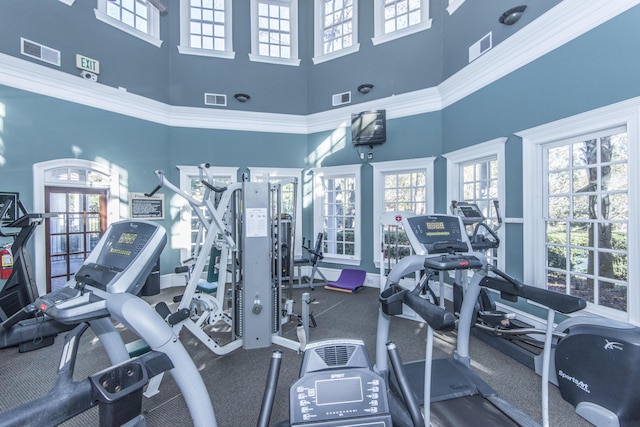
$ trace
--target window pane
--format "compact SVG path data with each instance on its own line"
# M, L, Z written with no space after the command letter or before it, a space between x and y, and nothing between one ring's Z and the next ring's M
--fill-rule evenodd
M604 135L600 137L549 148L546 153L548 189L547 187L546 204L549 214L546 229L547 253L547 271L549 287L558 289L563 277L569 277L570 286L563 291L581 297L592 303L623 311L627 311L627 277L628 263L627 259L628 183L626 134ZM564 229L566 223L571 231L567 234Z

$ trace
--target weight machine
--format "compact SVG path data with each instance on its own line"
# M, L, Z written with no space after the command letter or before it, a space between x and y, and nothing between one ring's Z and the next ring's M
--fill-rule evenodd
M290 299L282 303L283 263L291 259L293 251L288 249L284 231L286 218L281 211L281 195L277 183L241 181L223 188L215 187L208 164L200 164L200 180L204 187L203 200L197 200L169 181L161 170L155 172L160 181L156 188L147 195L152 195L164 186L184 198L198 217L199 225L196 247L193 254L191 273L177 310L174 314L166 307L161 308L167 320L177 332L184 326L217 355L225 355L241 347L245 349L261 348L276 344L298 351L306 345L309 325L309 294L303 294L302 314L298 316L293 313L293 303ZM207 262L216 264L218 272L218 284L215 296L197 289ZM299 343L281 337L281 326L293 318L300 317L302 324L298 329ZM230 339L226 344L220 344L204 329L208 326L219 326L220 322L230 330ZM219 261L209 258L213 245L220 250ZM230 268L231 283L227 289L227 268ZM231 296L230 304L226 302L228 292Z

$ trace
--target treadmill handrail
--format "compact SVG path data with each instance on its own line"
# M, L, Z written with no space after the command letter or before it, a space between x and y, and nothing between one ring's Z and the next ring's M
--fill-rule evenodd
M454 329L455 325L455 315L445 310L426 299L419 296L419 288L414 291L404 293L403 303L409 307L417 314L435 331L450 331Z
M545 306L563 314L569 314L586 308L586 303L584 299L571 295L557 293L549 290L526 285L502 271L494 267L490 267L490 271L499 277L491 276L486 276L481 283L481 286L487 287L507 294L525 298Z

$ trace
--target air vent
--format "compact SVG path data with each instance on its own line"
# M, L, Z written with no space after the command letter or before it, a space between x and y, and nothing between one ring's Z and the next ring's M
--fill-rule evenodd
M205 105L224 106L228 105L227 104L227 96L223 94L222 94L205 93L204 101Z
M21 39L21 52L23 55L31 57L60 67L60 51L56 50L32 41L22 38Z
M344 105L345 104L351 103L351 92L343 92L345 93L334 94L332 97L332 106Z
M348 362L356 347L351 345L338 345L334 346L319 347L316 352L328 366L345 366Z
M486 52L492 48L492 33L490 32L469 48L469 62L473 61Z

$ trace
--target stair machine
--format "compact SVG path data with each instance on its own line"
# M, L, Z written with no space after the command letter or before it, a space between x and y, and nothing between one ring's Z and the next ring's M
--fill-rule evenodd
M201 201L196 199L169 181L161 170L155 171L160 181L156 188L148 195L152 195L163 187L167 187L187 201L199 222L197 244L191 258L193 262L189 279L176 312L172 314L168 307L163 308L164 317L170 321L177 334L184 326L217 355L227 354L241 347L245 349L262 348L275 344L297 351L305 346L309 332L309 309L310 299L307 293L302 295L302 312L300 316L293 313L293 301L282 301L283 277L283 266L286 261L291 265L292 250L288 251L285 232L287 218L281 212L282 203L278 186L263 182L244 182L231 184L223 188L214 186L210 166L206 163L198 166L205 193ZM215 295L204 290L199 284L208 263L214 263L218 273L218 281ZM302 323L297 329L299 343L282 337L282 325L294 318ZM220 343L204 330L209 327L225 325L230 331L225 343ZM220 254L218 260L210 259L211 249L216 247ZM230 303L225 300L231 294ZM226 283L230 275L230 286Z
M135 295L140 291L166 243L166 231L151 221L119 221L110 226L74 277L62 288L38 298L5 321L2 326L8 329L35 311L66 325L77 325L66 337L56 382L52 390L45 396L8 411L0 415L0 426L57 425L99 404L100 426L120 425L141 426L147 425L141 412L142 390L151 378L169 371L182 392L195 426L215 426L216 422L209 395L196 366L172 329L150 305ZM73 381L73 372L81 335L89 326L102 343L113 365L80 381ZM122 323L139 336L149 345L151 351L139 357L130 359L126 347L110 318Z
M0 237L12 238L11 251L13 260L11 273L1 287L0 294L0 321L3 322L29 304L34 302L38 295L38 290L32 265L27 249L27 245L36 229L48 218L57 217L56 213L29 213L18 198L16 202L17 206L12 206L13 201L7 201L0 212L0 218L4 218L9 209L14 208L21 215L14 220L4 225L0 233ZM44 321L42 317L36 318L34 314L21 321L19 325L10 329L0 328L0 348L18 346L20 352L35 350L53 344L56 334L73 329L68 325L64 325L49 318Z
M559 387L562 397L576 408L576 413L596 426L607 427L640 425L640 389L636 386L640 380L640 369L636 368L636 361L640 359L640 328L624 322L593 316L582 315L568 318L558 323L553 332L550 362L549 381ZM496 269L489 269L493 274L485 278L481 284L483 287L477 301L477 317L472 333L476 337L513 358L542 376L544 363L543 343L536 336L544 336L546 330L530 325L517 318L515 314L497 309L494 294L486 289L497 290L502 298L508 301L516 301L518 296L537 301L535 296L528 295L527 291L531 289ZM464 223L475 227L470 237L472 247L479 251L497 247L499 241L495 235L497 229L486 226L484 215L476 204L455 203L452 212L460 216ZM454 285L454 307L460 307L463 299L461 286ZM541 303L548 306L559 303L555 296ZM488 231L487 238L478 238L480 228ZM556 310L562 313L570 307L555 306Z
M538 424L498 395L470 369L469 343L470 331L475 321L475 307L481 286L486 285L490 273L498 273L505 282L499 291L507 298L522 296L536 301L548 307L547 327L543 354L542 409L543 425L548 425L548 381L550 365L552 328L556 310L567 313L584 308L585 304L581 299L523 285L510 279L507 275L487 265L483 254L473 251L461 218L453 215L425 215L406 219L405 229L416 251L425 254L406 257L397 264L389 275L381 296L381 309L379 313L376 346L377 371L386 377L390 374L385 355L385 345L389 339L390 318L397 313L385 307L394 293L394 285L404 276L424 268L435 271L455 271L457 280L462 276L461 272L473 272L467 284L458 324L457 347L453 358L432 360L432 355L429 349L429 335L433 332L428 332L426 360L402 365L402 369L410 381L411 388L422 405L425 419L433 425L480 425L484 421L488 425L510 425L533 426Z

